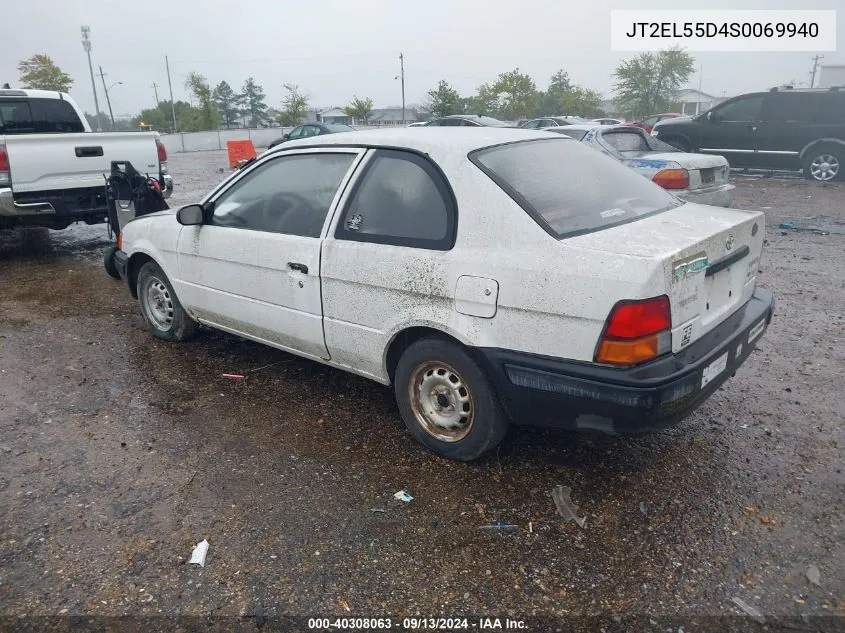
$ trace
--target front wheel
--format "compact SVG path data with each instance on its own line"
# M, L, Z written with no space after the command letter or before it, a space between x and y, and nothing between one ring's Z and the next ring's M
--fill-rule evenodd
M181 305L167 277L156 262L149 261L142 266L138 274L137 283L137 293L143 317L154 335L160 339L173 342L187 340L196 332L198 325L187 313Z
M397 403L404 422L415 439L436 453L447 458L462 461L474 460L499 444L506 434L508 423L506 416L488 378L466 351L458 345L438 338L427 338L415 342L404 351L396 367L394 386Z
M834 145L820 145L807 152L807 156L804 161L803 171L805 178L810 180L826 182L843 179L843 160L845 160L845 148Z

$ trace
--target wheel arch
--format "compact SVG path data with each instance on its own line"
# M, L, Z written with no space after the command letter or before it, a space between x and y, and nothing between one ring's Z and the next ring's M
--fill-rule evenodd
M799 153L799 157L802 161L815 146L826 144L835 144L841 146L845 151L845 140L833 137L829 138L823 138L817 139L807 144Z
M137 282L138 274L142 266L148 262L153 262L158 264L154 258L145 252L136 252L130 256L127 265L127 283L131 294L133 298L138 299L137 286Z
M396 366L404 350L417 341L426 338L439 338L456 344L467 350L472 354L471 350L472 346L458 335L443 328L439 328L429 324L414 324L402 328L393 334L385 348L383 363L390 385L394 381Z

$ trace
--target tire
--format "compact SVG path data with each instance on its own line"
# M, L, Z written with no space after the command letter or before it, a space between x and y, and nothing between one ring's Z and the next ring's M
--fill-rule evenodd
M404 422L414 438L432 451L445 458L461 461L471 461L497 446L505 436L508 426L508 420L489 380L479 366L460 345L437 338L425 338L413 343L403 352L396 366L394 388L397 404ZM423 396L427 390L429 397Z
M805 179L822 182L830 182L845 179L845 147L834 144L820 144L811 148L806 154L803 165L803 171Z
M121 278L114 261L114 255L118 249L117 246L110 246L104 253L103 261L106 272L113 278L120 280Z
M139 272L137 280L137 292L142 315L153 333L157 338L171 342L180 342L188 339L196 332L198 325L187 313L183 308L176 295L171 284L159 265L151 261L144 264Z
M674 137L669 137L668 139L658 138L659 139L683 152L690 152L691 150L690 144L682 138Z

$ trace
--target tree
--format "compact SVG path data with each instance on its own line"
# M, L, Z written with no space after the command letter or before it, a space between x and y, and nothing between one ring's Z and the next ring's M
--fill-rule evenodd
M283 84L287 93L282 102L283 109L279 117L279 122L284 126L294 126L299 125L306 115L308 106L308 100L306 96L300 93L298 85L288 84Z
M96 116L86 111L84 114L91 130L97 130L99 128L105 131L111 131L111 121L108 114L102 111L99 114L99 125Z
M249 77L242 88L240 105L243 109L243 114L249 116L249 125L257 125L265 120L268 107L265 102L265 94L263 88L255 82L253 78Z
M31 58L19 62L18 67L20 74L20 82L24 88L49 90L63 92L68 92L73 82L70 76L61 70L47 54L35 54Z
M590 118L598 117L602 114L601 105L601 94L596 91L583 88L578 86L574 86L560 96L559 101L559 106L562 113L568 115L575 115Z
M628 110L632 110L634 114L644 115L663 109L673 101L680 87L694 71L694 58L678 47L654 53L643 53L632 59L622 62L613 73L616 79L615 90L619 102Z
M373 100L370 98L361 99L354 95L352 102L344 108L344 113L353 118L353 121L361 121L366 122L372 114L373 106Z
M561 99L563 95L572 89L572 85L567 73L561 69L550 78L550 82L547 90L542 96L540 102L540 106L535 114L538 116L552 116L558 114L561 106Z
M195 72L190 72L187 77L185 83L185 88L190 91L198 102L198 106L190 118L186 120L185 125L179 124L181 131L199 131L217 129L219 125L219 115L212 95L212 91L205 77Z
M478 91L476 96L472 97L469 103L469 110L468 114L477 115L498 115L500 110L500 104L498 91L491 85L486 83L479 86Z
M142 124L151 126L153 129L161 131L172 131L173 126L171 104L169 100L160 101L156 107L142 110L132 121L133 128L136 129ZM176 101L174 108L176 112L177 120L184 119L190 120L196 117L189 112L195 110L188 102L182 101Z
M532 114L536 111L541 95L537 92L535 83L529 75L519 72L518 67L513 70L500 74L497 80L489 89L496 95L500 112L505 119L512 120Z
M461 113L461 98L456 90L451 87L449 83L444 80L440 80L437 87L428 91L429 100L428 109L433 116L440 117Z
M227 128L237 120L240 114L239 103L240 97L225 80L219 83L215 88L213 92L213 99L217 106L220 115Z

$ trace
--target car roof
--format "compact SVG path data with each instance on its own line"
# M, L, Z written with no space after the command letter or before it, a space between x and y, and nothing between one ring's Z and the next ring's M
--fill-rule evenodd
M280 152L305 147L324 147L342 146L408 149L438 157L457 154L465 155L472 151L490 146L534 139L548 139L553 137L549 132L527 130L519 128L473 127L443 128L433 126L411 129L404 127L380 130L359 130L293 140L273 148L268 152Z
M636 130L640 130L640 128L618 125L605 125L593 123L587 124L573 124L563 127L561 133L565 133L565 131L580 131L603 130L615 129Z
M56 91L32 89L0 89L0 97L25 97L34 98L65 99L67 94Z

